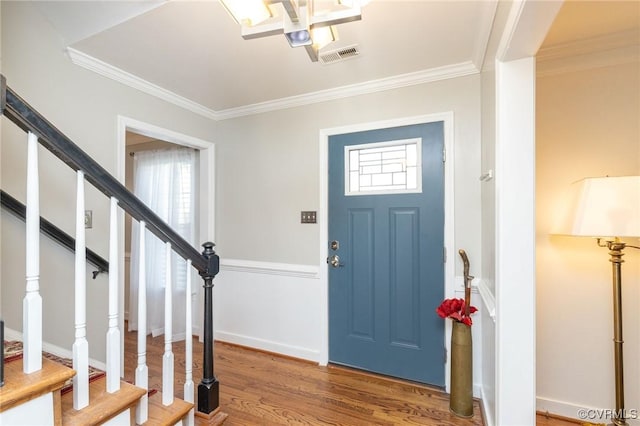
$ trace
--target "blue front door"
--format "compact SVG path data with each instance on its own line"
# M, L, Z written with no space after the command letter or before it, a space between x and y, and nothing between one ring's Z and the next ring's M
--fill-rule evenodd
M444 387L444 322L434 311L444 297L444 209L443 122L428 123L337 135L329 137L329 358L331 362L392 376Z

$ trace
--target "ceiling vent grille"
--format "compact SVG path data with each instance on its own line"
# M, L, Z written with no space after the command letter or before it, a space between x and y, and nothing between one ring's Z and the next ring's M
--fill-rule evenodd
M323 64L330 64L342 61L359 56L360 52L357 45L353 45L339 49L322 53L319 56L319 61Z

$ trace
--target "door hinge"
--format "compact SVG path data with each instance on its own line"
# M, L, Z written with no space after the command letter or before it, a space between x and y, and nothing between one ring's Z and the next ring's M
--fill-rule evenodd
M446 263L447 261L447 254L446 247L443 247L443 263Z
M448 360L448 352L446 347L444 348L443 349L443 360L444 364L446 364Z
M446 162L446 149L447 148L443 147L442 154L442 161L443 163Z

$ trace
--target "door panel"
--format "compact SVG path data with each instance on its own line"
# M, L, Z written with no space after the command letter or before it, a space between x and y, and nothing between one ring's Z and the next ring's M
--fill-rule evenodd
M339 254L340 266L329 267L329 361L371 371L440 386L444 386L444 322L434 312L444 295L444 266L443 262L444 212L443 122L430 123L337 135L329 137L329 240L339 240L339 248L329 251L329 255ZM346 195L345 175L351 166L345 163L345 146L358 148L359 145L409 139L419 138L421 146L421 192L386 193L367 192L361 195ZM394 168L396 164L388 166L383 159L375 166L368 162L372 155L365 155L359 170ZM387 177L379 175L372 177L355 177L361 180L384 182ZM395 176L387 182L403 181Z
M350 210L350 228L351 254L350 258L352 263L351 271L352 291L348 298L351 306L350 313L351 333L359 338L374 339L375 321L375 312L373 305L375 292L373 287L374 265L373 211L369 209Z
M389 274L390 280L389 284L390 292L390 341L395 345L407 345L418 349L419 343L419 299L420 287L419 260L418 256L419 250L419 243L417 226L419 222L418 209L390 209L390 249Z

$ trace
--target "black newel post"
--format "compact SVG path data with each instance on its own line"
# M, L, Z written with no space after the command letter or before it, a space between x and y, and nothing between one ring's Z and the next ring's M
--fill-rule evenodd
M4 115L4 111L6 106L6 79L4 75L0 75L0 115Z
M219 405L219 383L214 374L213 361L213 279L219 271L219 258L212 247L216 246L210 242L203 243L204 250L202 254L208 261L208 266L207 271L200 274L204 280L204 343L203 366L203 377L198 387L198 411L202 413L208 414L215 410Z
M0 322L0 386L1 388L4 384L4 323L1 319Z

